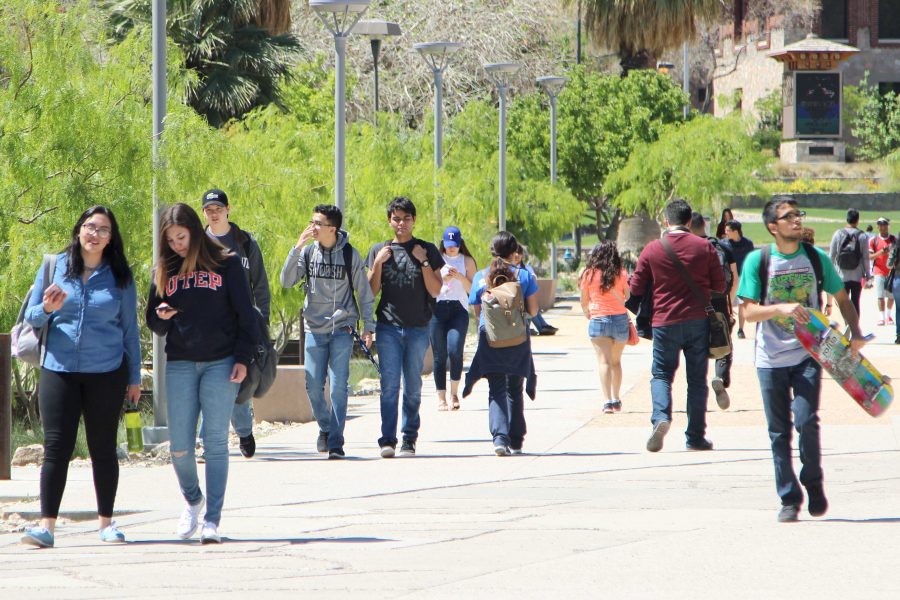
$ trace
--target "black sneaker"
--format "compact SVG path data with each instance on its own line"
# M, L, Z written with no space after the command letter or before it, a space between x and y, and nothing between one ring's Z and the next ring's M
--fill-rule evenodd
M558 328L548 325L541 328L540 333L541 336L550 336L554 335L558 330Z
M411 440L403 440L399 454L401 456L414 456L416 452L416 442Z
M239 447L242 455L246 458L252 458L255 454L256 446L255 439L252 433L245 437L240 437Z
M783 505L780 510L777 517L778 521L783 523L790 522L798 522L799 507L794 505Z
M816 517L822 516L827 512L828 506L828 502L821 484L807 486L808 502L808 511L811 516Z
M329 454L328 459L342 459L345 457L345 453L342 447L340 448L333 448L328 451Z
M746 336L745 335L742 329L739 329L737 333L737 338L740 339L745 339Z
M721 410L727 410L730 405L730 398L726 390L726 386L724 380L721 378L716 377L711 382L711 387L714 391L717 404Z
M328 446L328 433L320 430L317 442L317 451L320 453L327 453L329 449Z
M713 450L713 443L704 438L699 441L695 442L686 442L686 449L690 451L708 451Z
M603 408L603 413L606 414L611 414L615 412L614 406L612 401L604 403Z

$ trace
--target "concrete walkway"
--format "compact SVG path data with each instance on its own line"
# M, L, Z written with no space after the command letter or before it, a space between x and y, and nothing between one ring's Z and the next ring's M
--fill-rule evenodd
M316 424L297 426L261 440L256 458L247 461L233 450L228 493L220 530L226 540L220 547L181 541L173 534L182 505L172 467L122 468L116 518L131 542L121 547L100 544L93 520L71 523L58 530L55 550L34 550L18 544L19 534L0 534L0 599L332 598L749 598L899 598L900 577L895 558L900 521L900 463L897 407L876 421L867 415L832 382L826 381L822 408L825 479L831 509L825 518L812 519L804 511L798 524L777 524L778 500L756 376L751 363L752 339L737 342L731 409L722 413L711 398L708 435L716 451L701 453L684 451L684 375L679 371L674 422L661 453L648 454L650 343L626 349L624 410L620 415L601 415L595 362L578 305L565 302L546 315L560 334L533 339L540 380L538 400L527 404L526 456L494 457L487 424L486 383L482 382L458 412L438 412L430 379L423 394L421 435L416 458L385 460L378 458L379 415L377 398L356 399L347 428L348 461L327 461L315 452ZM95 511L90 469L72 468L62 508L67 514ZM890 328L875 328L871 309L865 323L880 336L865 352L887 374L900 375L900 363ZM37 494L38 468L16 468L12 482L0 482L0 503ZM38 510L37 501L15 504L15 510ZM867 292L863 306L875 304Z

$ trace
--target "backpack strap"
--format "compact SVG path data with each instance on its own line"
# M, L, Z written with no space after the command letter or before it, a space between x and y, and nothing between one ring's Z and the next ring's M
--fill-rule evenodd
M360 311L354 288L352 273L352 264L353 248L348 241L342 248L342 252L344 263L345 272L350 290L351 298L353 301L358 317L361 318L361 311ZM354 325L358 325L358 319L356 324Z
M768 270L770 258L771 246L768 242L760 250L760 260L759 264L758 275L761 286L759 304L762 305L766 304L768 283Z
M51 284L55 276L56 267L58 258L56 254L45 254L43 261L44 276L43 281L43 288L40 292L42 297L46 290ZM51 321L53 317L51 317L41 330L40 335L40 360L39 365L43 365L44 358L46 353L47 345L47 339Z

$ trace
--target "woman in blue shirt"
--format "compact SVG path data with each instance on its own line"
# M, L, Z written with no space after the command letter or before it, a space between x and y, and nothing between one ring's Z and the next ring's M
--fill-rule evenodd
M83 213L74 226L70 245L58 256L51 283L44 293L43 268L39 271L24 319L35 328L49 327L40 375L39 404L44 431L45 456L40 475L41 525L26 531L22 543L43 547L53 547L55 525L66 482L69 462L74 450L79 421L83 414L98 506L100 540L106 542L124 542L124 536L112 520L119 470L116 448L117 431L124 397L134 406L140 398L141 360L137 319L136 289L116 220L111 210L102 206L94 206Z
M529 271L517 267L521 259L518 253L519 243L511 233L502 231L494 236L491 243L492 262L488 269L477 273L473 282L469 298L479 320L479 340L475 356L467 374L463 397L468 396L475 382L484 376L489 382L489 425L496 455L521 454L526 428L524 409L523 387L533 400L536 393L536 378L531 351L530 336L518 345L502 348L494 348L489 345L485 330L485 318L481 308L483 293L504 281L519 280L527 313L534 317L538 310L537 292L538 286L535 278Z

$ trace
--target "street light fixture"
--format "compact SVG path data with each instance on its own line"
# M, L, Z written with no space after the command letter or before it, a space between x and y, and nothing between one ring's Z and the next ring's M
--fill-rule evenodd
M550 101L551 120L550 125L550 166L551 184L555 185L557 178L557 158L556 135L556 100L560 92L568 81L567 77L551 76L543 76L535 80L548 96ZM556 280L557 276L556 253L556 244L555 241L551 243L551 271L550 276L552 280Z
M507 91L510 85L510 81L514 75L520 71L523 66L521 63L490 63L484 65L485 71L497 89L500 99L499 148L499 207L498 226L501 231L506 230L506 115Z
M438 191L438 174L442 164L442 76L449 62L449 56L462 48L462 44L453 42L432 42L415 44L413 48L421 55L432 70L435 90L434 101L434 176L436 222L439 230L442 230L442 201Z
M309 5L334 38L336 54L335 113L335 204L343 213L345 202L345 61L346 41L354 27L370 4L370 0L310 0Z
M398 23L379 20L360 20L352 29L353 34L365 36L370 39L371 49L373 57L374 69L374 111L373 121L377 124L377 114L379 110L379 73L378 69L380 52L382 40L386 37L401 35L401 29Z

